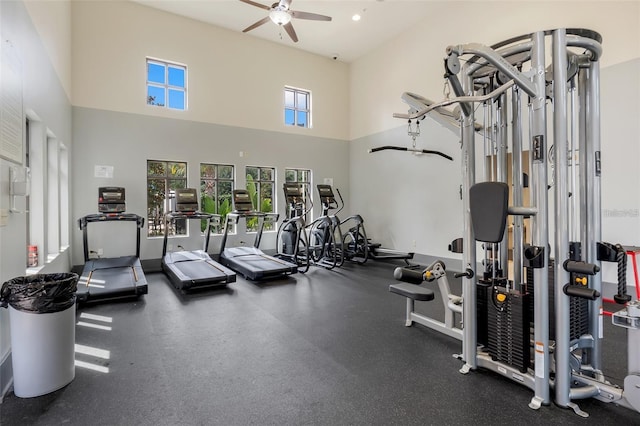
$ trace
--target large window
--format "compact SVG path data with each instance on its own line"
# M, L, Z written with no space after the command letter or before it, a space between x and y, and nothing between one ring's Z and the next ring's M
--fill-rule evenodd
M147 162L147 213L148 235L151 237L164 235L164 215L172 210L172 203L175 199L174 189L187 188L187 162L181 162L149 160ZM170 235L186 235L186 220L177 220L173 228L168 230Z
M29 194L24 199L24 210L27 214L26 239L27 246L33 246L33 253L36 257L27 260L27 266L39 268L52 261L69 245L69 182L68 178L69 154L66 147L45 124L32 112L33 118L27 116L25 123L25 161L23 166L10 166L10 172L19 181L25 181L30 176ZM18 210L23 210L23 206L17 205ZM30 272L37 272L36 268Z
M302 184L304 187L304 197L305 207L308 207L310 205L310 201L307 197L312 197L311 184L311 170L305 169L301 169L285 168L285 182L296 182ZM309 222L312 218L307 216L305 219Z
M275 179L275 169L267 167L258 167L246 166L246 188L251 198L254 209L261 212L268 213L273 212ZM256 218L247 220L247 232L257 232L257 222ZM263 230L271 230L275 229L275 224L266 222Z
M232 210L232 192L234 188L234 165L229 165L201 163L200 166L201 191L201 210L205 212L219 214L221 217L221 224L223 225L227 214ZM203 220L203 222L200 228L203 232L206 225ZM220 233L223 228L216 228L213 232Z
M285 87L284 94L284 111L285 125L295 126L307 128L311 128L311 93L305 90L288 87Z
M147 58L147 104L150 105L180 110L186 110L187 102L187 70L185 65L178 64Z

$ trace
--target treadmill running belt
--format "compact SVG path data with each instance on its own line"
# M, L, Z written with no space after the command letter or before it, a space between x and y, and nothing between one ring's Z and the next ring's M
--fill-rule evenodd
M81 276L78 282L78 287L77 296L80 302L103 300L125 297L132 297L147 294L147 282L138 257L134 256L125 256L116 258L95 259L86 262Z
M228 266L244 276L252 280L256 280L290 274L297 272L297 265L266 255L260 250L253 247L235 247L225 249L221 256L221 261Z
M236 281L236 276L235 272L212 260L206 252L200 250L196 251L187 251L167 253L162 261L163 269L169 274L172 281L177 288L186 290L192 287L211 285L215 284L222 285Z

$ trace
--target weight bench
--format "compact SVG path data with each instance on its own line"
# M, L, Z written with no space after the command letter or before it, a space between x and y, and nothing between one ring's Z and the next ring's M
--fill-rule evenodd
M429 301L433 300L435 296L434 292L426 288L422 287L418 285L407 283L390 284L389 291L406 297L412 300L425 301Z
M409 327L415 322L462 341L462 330L454 326L454 313L462 313L461 298L450 294L449 287L443 262L438 261L428 267L424 276L422 271L417 271L398 267L394 273L395 278L404 282L389 285L389 291L406 298L406 317L405 326ZM445 322L438 321L416 312L414 310L415 301L434 301L435 295L433 291L418 284L424 280L426 275L428 282L437 279L442 298L445 305Z

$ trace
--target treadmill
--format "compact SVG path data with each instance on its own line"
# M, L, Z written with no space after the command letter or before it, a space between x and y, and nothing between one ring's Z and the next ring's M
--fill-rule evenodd
M148 293L147 281L139 260L140 248L140 231L144 224L144 218L135 214L126 213L125 189L120 187L99 187L98 213L85 216L78 220L79 226L83 233L84 258L85 264L77 285L76 297L79 303L93 302L123 298L135 298ZM135 222L137 231L135 255L107 258L90 259L88 245L88 224L93 223L115 222Z
M264 213L255 211L248 192L243 189L235 189L233 193L233 200L234 210L227 215L224 226L224 232L221 243L220 254L220 262L232 269L246 278L255 281L280 277L298 272L298 266L293 263L267 255L260 250L259 246L264 226L264 220L267 215L273 217L277 220L278 215L274 213ZM229 229L236 225L241 217L258 217L258 228L253 247L245 246L226 248L226 242Z
M224 266L212 260L208 253L208 248L212 226L220 221L220 216L199 211L197 191L193 188L175 189L176 199L175 210L165 216L162 263L162 269L176 288L185 292L195 288L223 286L236 281L236 273ZM203 250L167 252L168 235L170 226L175 224L179 219L206 221Z

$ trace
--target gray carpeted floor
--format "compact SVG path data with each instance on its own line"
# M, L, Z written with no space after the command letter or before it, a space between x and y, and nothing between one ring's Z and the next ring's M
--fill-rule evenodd
M587 420L552 404L537 411L527 408L533 393L524 387L484 370L462 375L458 371L462 363L451 355L460 352L460 342L420 326L404 327L405 298L387 292L395 265L370 262L363 266L351 265L331 271L315 268L287 279L257 284L240 279L225 289L216 289L185 295L176 292L162 273L148 274L149 294L139 300L89 306L78 310L79 322L110 326L110 331L78 325L76 343L109 351L109 360L78 353L76 359L108 368L106 373L78 367L75 380L65 388L42 397L21 400L10 393L0 407L1 425L306 425L388 425L565 424L640 424L640 414L619 407L590 400L578 404L591 415ZM612 367L612 381L621 384L625 373L626 345L624 330L606 326L605 364ZM420 309L438 311L440 304L436 299ZM108 324L87 314L111 318Z

